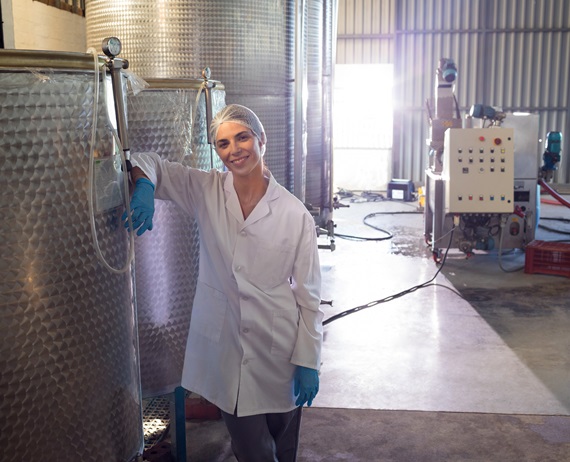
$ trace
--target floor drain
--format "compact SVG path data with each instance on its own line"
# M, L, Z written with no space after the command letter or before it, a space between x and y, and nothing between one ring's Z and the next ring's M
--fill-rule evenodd
M151 448L163 439L168 430L170 421L170 400L166 397L157 397L155 398L143 400L143 419L144 447L145 451Z

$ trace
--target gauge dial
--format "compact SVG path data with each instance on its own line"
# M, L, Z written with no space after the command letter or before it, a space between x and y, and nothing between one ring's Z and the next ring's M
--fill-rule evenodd
M102 49L105 54L110 57L114 57L119 55L121 51L121 44L120 40L116 37L109 37L104 39L102 43Z

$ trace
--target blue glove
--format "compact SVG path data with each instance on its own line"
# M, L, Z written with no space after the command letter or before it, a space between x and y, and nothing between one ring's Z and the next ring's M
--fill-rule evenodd
M297 397L296 404L298 406L302 406L306 403L310 407L319 390L319 378L317 370L301 366L297 366L294 377L294 393Z
M138 229L137 234L139 236L147 230L152 230L152 220L154 213L154 192L155 188L152 182L145 178L139 178L134 185L136 185L130 203L131 215L134 229ZM125 222L124 226L128 229L129 225L127 218L127 212L125 211L122 218Z

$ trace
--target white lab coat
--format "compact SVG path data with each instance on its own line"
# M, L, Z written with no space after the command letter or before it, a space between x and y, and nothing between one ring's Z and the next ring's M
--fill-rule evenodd
M321 278L314 220L303 204L271 177L266 193L245 221L234 186L232 172L203 171L162 160L154 153L132 155L133 165L139 166L156 186L155 198L173 201L197 220L200 236L199 274L193 307L182 378L182 386L204 397L226 412L243 416L265 413L288 412L296 407L293 389L293 376L296 365L319 369L322 340L322 312L320 308L320 292Z

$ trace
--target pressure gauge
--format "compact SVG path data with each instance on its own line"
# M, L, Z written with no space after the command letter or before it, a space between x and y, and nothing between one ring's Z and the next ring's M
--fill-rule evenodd
M113 58L119 55L121 51L121 44L120 40L116 37L109 37L104 39L102 43L102 50L108 57Z

